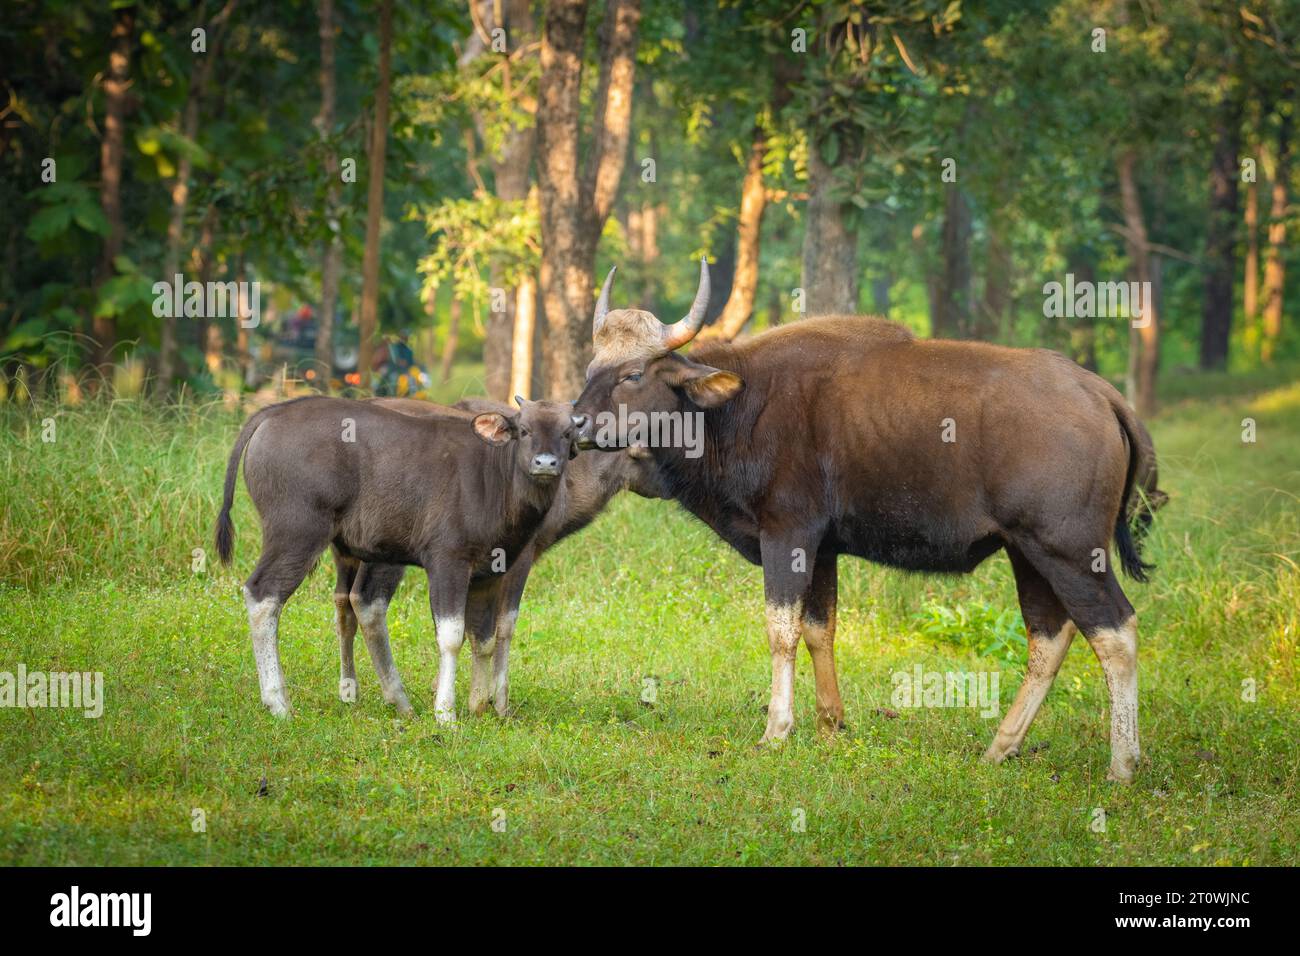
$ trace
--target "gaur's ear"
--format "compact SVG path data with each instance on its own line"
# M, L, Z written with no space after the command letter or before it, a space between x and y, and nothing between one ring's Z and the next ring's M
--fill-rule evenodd
M738 395L744 388L743 379L734 373L693 362L684 362L674 367L665 374L664 381L673 388L681 388L694 403L703 408L712 408L723 404Z
M473 430L483 441L490 445L499 446L504 445L517 436L517 427L514 421L499 413L491 412L477 415L472 421Z

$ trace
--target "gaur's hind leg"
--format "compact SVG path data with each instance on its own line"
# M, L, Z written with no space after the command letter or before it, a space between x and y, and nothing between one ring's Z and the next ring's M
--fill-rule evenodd
M1013 545L1007 548L1015 575L1019 599L1028 639L1028 659L1026 676L1012 705L1005 715L992 742L984 755L986 760L997 763L1018 753L1028 729L1035 717L1071 645L1076 629L1048 582Z
M837 682L834 653L837 603L837 553L824 550L818 554L813 573L812 586L805 600L802 615L802 635L813 663L818 727L821 733L834 733L844 727L844 710Z
M360 566L360 562L341 553L334 545L332 551L337 573L334 596L336 632L339 644L340 660L340 678L339 691L341 700L347 703L356 702L357 686L354 656L354 639L358 624L356 615L351 603L350 594Z
M405 566L365 563L360 568L350 594L350 601L361 628L368 652L377 675L385 701L394 706L401 716L410 716L413 711L392 655L386 619L389 604L405 572Z
M323 523L318 527L264 527L264 550L257 565L245 584L244 592L262 701L275 716L288 716L289 702L278 650L278 622L283 605L299 586L327 544L327 526Z
M1132 781L1140 758L1137 691L1137 622L1134 610L1120 586L1104 548L1086 549L1083 554L1066 558L1059 552L1022 548L1036 569L1046 577L1070 617L1089 642L1102 666L1108 689L1111 708L1111 760L1108 778L1125 784ZM1093 572L1094 561L1104 568Z

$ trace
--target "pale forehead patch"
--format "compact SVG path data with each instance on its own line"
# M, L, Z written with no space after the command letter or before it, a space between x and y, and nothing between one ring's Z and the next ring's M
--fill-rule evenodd
M648 311L633 309L610 310L601 328L593 335L594 357L589 369L611 366L638 358L649 358L663 353L663 325L658 318Z

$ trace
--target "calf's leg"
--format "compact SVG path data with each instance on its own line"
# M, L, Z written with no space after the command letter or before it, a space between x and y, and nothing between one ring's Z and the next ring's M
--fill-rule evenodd
M455 684L457 660L464 637L466 603L471 569L461 561L444 561L426 567L429 586L431 612L434 618L439 652L439 667L435 690L435 717L441 723L449 724L455 721Z
M477 716L486 712L493 696L493 661L495 648L496 614L501 583L499 579L483 585L472 586L466 602L465 629L469 636L472 655L471 683L468 704L469 712Z
M508 713L508 685L509 653L522 597L533 560L531 549L518 558L508 571L499 592L495 626L495 642L493 664L493 704L498 715L505 718Z
M1019 600L1026 627L1028 644L1028 659L1026 676L1011 707L1005 715L983 758L997 764L1018 753L1026 734L1040 707L1070 647L1076 628L1048 583L1014 546L1009 546L1008 551L1016 578Z
M326 545L326 527L290 527L264 526L264 549L254 570L245 584L244 592L262 701L274 715L283 717L289 714L290 707L278 649L278 622L283 605L299 586Z
M340 698L346 703L352 703L356 701L357 687L354 656L354 639L358 624L357 618L351 603L350 594L360 566L359 562L342 554L336 546L332 550L337 572L334 596L336 632L338 637L340 657L340 681L339 688Z
M369 655L379 680L383 697L402 716L410 716L413 711L392 655L386 619L389 604L405 572L405 566L366 563L361 566L349 597L362 631Z

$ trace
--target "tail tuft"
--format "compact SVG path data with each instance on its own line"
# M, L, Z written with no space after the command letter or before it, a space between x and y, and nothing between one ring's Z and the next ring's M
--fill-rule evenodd
M1115 544L1119 555L1121 566L1126 575L1138 582L1145 583L1149 580L1149 572L1155 570L1155 565L1142 561L1139 544L1135 539L1125 518L1122 514L1116 524L1115 533Z
M231 519L229 506L222 508L218 516L215 535L217 552L220 562L224 565L230 565L233 553L234 526Z

